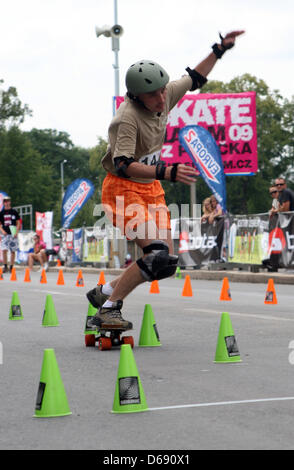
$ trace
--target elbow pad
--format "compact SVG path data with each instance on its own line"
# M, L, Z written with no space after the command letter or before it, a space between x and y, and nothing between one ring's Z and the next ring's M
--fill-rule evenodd
M128 168L131 163L135 162L135 159L131 157L119 156L121 157L118 157L114 158L114 165L116 170L117 176L124 178L129 178L129 177L126 173L127 168Z
M194 69L193 70L188 67L185 70L187 71L191 78L193 83L192 82L192 87L189 91L193 91L197 89L197 88L201 88L207 81L207 78L202 75Z

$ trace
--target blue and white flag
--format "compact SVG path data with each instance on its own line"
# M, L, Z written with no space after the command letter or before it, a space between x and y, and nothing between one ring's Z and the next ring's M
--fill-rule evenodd
M74 229L74 243L72 257L72 262L81 262L82 260L82 251L83 233L83 229L81 228L79 229Z
M89 180L85 179L76 179L69 185L67 189L63 198L62 205L62 227L68 228L77 214L88 200L94 193L94 186Z
M197 125L190 125L181 129L179 133L179 139L181 144L200 173L202 177L215 196L222 208L225 213L226 211L226 185L223 165L219 148L215 140L212 136L209 131L202 127Z
M4 197L7 197L7 193L5 192L0 190L0 213L4 207L3 202Z

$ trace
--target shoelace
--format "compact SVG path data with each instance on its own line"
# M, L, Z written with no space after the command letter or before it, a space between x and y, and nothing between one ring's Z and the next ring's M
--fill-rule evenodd
M121 318L121 312L117 310L110 313L110 315L111 317L116 318Z

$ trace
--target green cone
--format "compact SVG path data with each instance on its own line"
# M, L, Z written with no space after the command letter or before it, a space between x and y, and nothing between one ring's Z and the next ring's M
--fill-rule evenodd
M47 327L59 326L59 323L55 309L55 308L52 297L49 293L46 298L45 308L43 316L42 325L42 326Z
M65 416L71 414L67 399L66 394L56 359L54 349L45 349L44 353L39 385L36 402L34 417L41 417L45 418L52 417Z
M217 344L214 363L224 363L241 362L240 355L236 341L233 329L230 318L228 313L222 313Z
M161 346L159 335L157 329L155 320L151 305L147 303L145 306L143 318L140 333L139 342L139 346L146 347Z
M87 315L85 325L84 333L85 335L92 334L97 334L97 328L94 329L93 326L90 325L89 322L92 318L97 312L97 308L94 307L89 303Z
M148 409L144 392L140 379L131 346L128 344L121 346L120 358L117 377L112 413L131 413L147 411Z
M183 278L182 277L181 271L179 265L176 269L175 278L179 279Z
M21 307L18 294L15 290L12 295L11 306L10 305L9 318L11 320L22 320L23 318L23 316Z

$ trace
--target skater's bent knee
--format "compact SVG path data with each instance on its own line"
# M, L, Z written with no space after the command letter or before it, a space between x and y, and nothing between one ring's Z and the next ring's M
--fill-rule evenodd
M153 240L150 244L143 248L143 251L145 256L137 260L137 265L138 265L142 275L145 279L149 281L158 280L172 276L175 272L177 267L178 257L174 255L169 255L169 248L168 244L164 241L160 240Z

